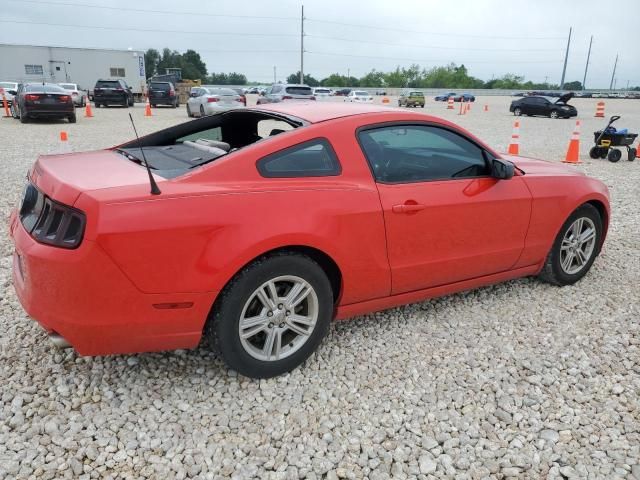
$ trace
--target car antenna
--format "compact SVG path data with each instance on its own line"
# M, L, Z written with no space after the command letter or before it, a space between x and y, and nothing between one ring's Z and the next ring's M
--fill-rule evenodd
M137 141L138 147L140 149L149 178L150 186L151 184L151 189L150 193L154 195L158 195L162 193L158 186L152 174L148 163L139 137L131 113L129 113L129 117L132 124Z

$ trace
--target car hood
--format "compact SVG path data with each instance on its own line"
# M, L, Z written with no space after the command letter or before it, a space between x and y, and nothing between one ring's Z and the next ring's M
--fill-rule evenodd
M525 175L548 176L584 176L585 174L575 168L555 162L525 157L510 155L502 155L503 159L510 161L519 169L525 173Z
M557 99L555 103L567 103L570 99L574 97L574 93L573 92L569 92L562 95Z

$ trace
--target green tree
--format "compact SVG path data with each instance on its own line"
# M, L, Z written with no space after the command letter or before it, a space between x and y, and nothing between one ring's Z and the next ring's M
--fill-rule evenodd
M570 82L566 82L564 85L564 89L569 91L582 90L582 83L579 81L574 81Z
M234 72L232 72L228 74L228 84L231 85L246 85L247 83L247 77L243 74L238 73Z
M207 73L207 69L199 54L193 50L187 50L180 58L180 68L182 68L182 77L185 79L189 79L194 80L198 79L202 80L206 78Z
M335 73L327 77L321 81L322 86L335 87L344 87L348 86L348 77Z
M385 82L384 73L377 71L374 69L362 77L359 81L359 86L364 87L385 87Z
M144 53L145 69L146 78L149 78L156 74L158 62L160 61L160 53L155 49L149 49Z
M315 87L320 85L320 82L309 74L305 74L303 79L304 81L303 83L311 87ZM287 83L294 84L298 84L300 79L300 71L291 74L287 78Z

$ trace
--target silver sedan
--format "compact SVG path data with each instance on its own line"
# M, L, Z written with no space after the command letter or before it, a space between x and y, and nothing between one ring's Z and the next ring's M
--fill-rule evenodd
M63 89L67 90L71 93L73 102L75 106L85 106L86 104L87 92L80 89L79 85L72 83L59 83L58 85L62 87Z
M186 106L188 117L211 115L220 112L245 106L242 96L230 88L225 88L206 86L202 86L192 88Z

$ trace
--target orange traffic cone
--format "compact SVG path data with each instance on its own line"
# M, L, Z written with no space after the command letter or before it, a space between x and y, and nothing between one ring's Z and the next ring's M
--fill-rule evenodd
M508 153L512 155L519 155L519 140L520 136L519 134L520 122L515 120L513 130L511 137L511 141L508 147Z
M147 117L151 117L152 115L152 113L150 103L148 95L146 98L145 112L145 116Z
M5 114L4 116L7 117L11 117L8 106L8 102L7 102L4 89L2 87L1 91L2 99L2 103ZM15 102L15 98L14 96L14 100Z
M90 99L89 98L87 94L87 96L85 106L85 114L84 116L88 118L91 117L93 117Z
M484 106L484 111L487 112L489 111L488 105L486 103Z
M471 108L471 100L470 100L468 101L467 102L466 111L469 112L470 112Z
M565 163L577 164L582 163L579 159L579 149L580 127L580 121L576 120L576 125L571 137L566 155L566 159L562 161Z
M458 115L464 115L466 112L465 107L465 103L463 98L461 98L460 102L460 106L459 110Z
M61 131L59 136L60 140L60 144L58 148L58 152L56 153L67 153L71 152L71 151L68 140L68 135L66 131Z
M594 117L603 118L605 117L605 102L601 101L597 103L596 112L594 116Z
M449 97L447 103L447 109L454 109L454 104L453 97Z

